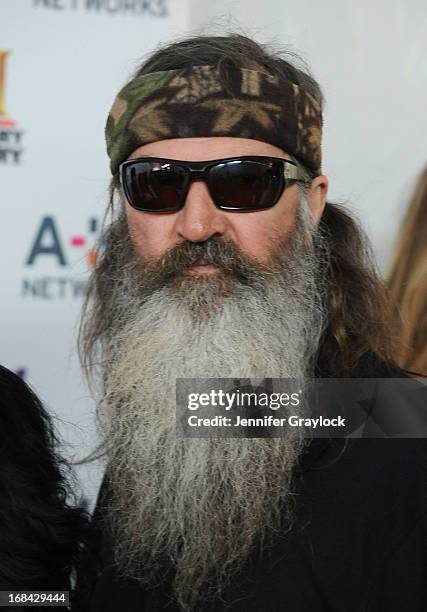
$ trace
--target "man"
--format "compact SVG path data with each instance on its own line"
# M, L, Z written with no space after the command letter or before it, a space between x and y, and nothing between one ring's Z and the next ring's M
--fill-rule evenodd
M104 248L90 284L82 330L83 360L89 371L98 363L102 384L100 415L107 469L94 520L99 562L90 589L90 610L337 610L424 609L427 603L423 577L425 557L426 467L424 446L414 441L406 445L396 440L316 440L306 444L297 434L271 439L180 439L175 434L175 384L177 378L232 377L236 378L383 377L403 375L389 363L391 351L385 297L358 226L341 207L326 202L328 180L321 170L322 95L311 76L243 36L193 38L165 47L150 57L117 96L107 122L106 134L113 178L111 190L112 223L105 229Z

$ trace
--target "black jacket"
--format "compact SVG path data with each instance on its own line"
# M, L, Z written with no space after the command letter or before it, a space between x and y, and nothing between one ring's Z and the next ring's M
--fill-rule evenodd
M225 601L203 602L197 611L268 612L402 612L419 612L427 610L427 441L423 439L347 439L319 440L311 441L295 475L295 522L291 532L279 539L261 555L255 553L233 580L224 597ZM92 612L137 612L178 611L167 582L153 589L143 589L131 580L120 578L114 566L111 543L107 533L102 527L102 508L107 488L105 483L94 518L93 544L97 558L86 571L86 598L82 608ZM380 363L374 369L370 366L354 373L360 376L378 377L403 376L402 372Z

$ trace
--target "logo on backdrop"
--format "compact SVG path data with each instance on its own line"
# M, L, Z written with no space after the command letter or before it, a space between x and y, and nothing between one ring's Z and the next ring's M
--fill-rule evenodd
M84 11L94 13L137 17L142 16L165 18L169 16L169 0L33 0L33 6L36 8L44 8L59 11L69 10L74 11Z
M87 281L86 272L95 266L96 260L95 244L98 232L98 219L92 217L88 219L85 233L66 234L55 217L49 215L43 217L35 230L25 262L27 273L22 280L22 288L21 293L23 298L29 298L47 300L80 298L84 296ZM58 270L58 274L40 276L40 270L44 268L52 269L52 266ZM84 261L84 271L76 275L76 268Z
M9 115L6 105L6 71L7 59L11 51L0 49L0 163L7 164L19 164L23 153L22 144L22 139L23 133L17 124L16 120Z

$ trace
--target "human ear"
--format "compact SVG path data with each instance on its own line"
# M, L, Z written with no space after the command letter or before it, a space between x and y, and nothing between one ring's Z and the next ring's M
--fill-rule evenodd
M320 175L315 177L312 181L307 193L307 200L310 207L312 223L312 229L318 226L326 204L328 189L328 178L324 175Z

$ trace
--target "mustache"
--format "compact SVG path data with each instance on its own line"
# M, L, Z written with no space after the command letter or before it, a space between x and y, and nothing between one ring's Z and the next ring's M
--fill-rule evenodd
M169 249L154 262L146 260L141 262L146 276L150 277L152 282L157 285L165 285L185 275L193 265L202 259L204 263L216 265L225 276L229 277L245 285L249 285L275 272L275 267L273 263L265 264L247 255L235 244L230 240L217 236L213 236L207 240L202 242L184 241Z

